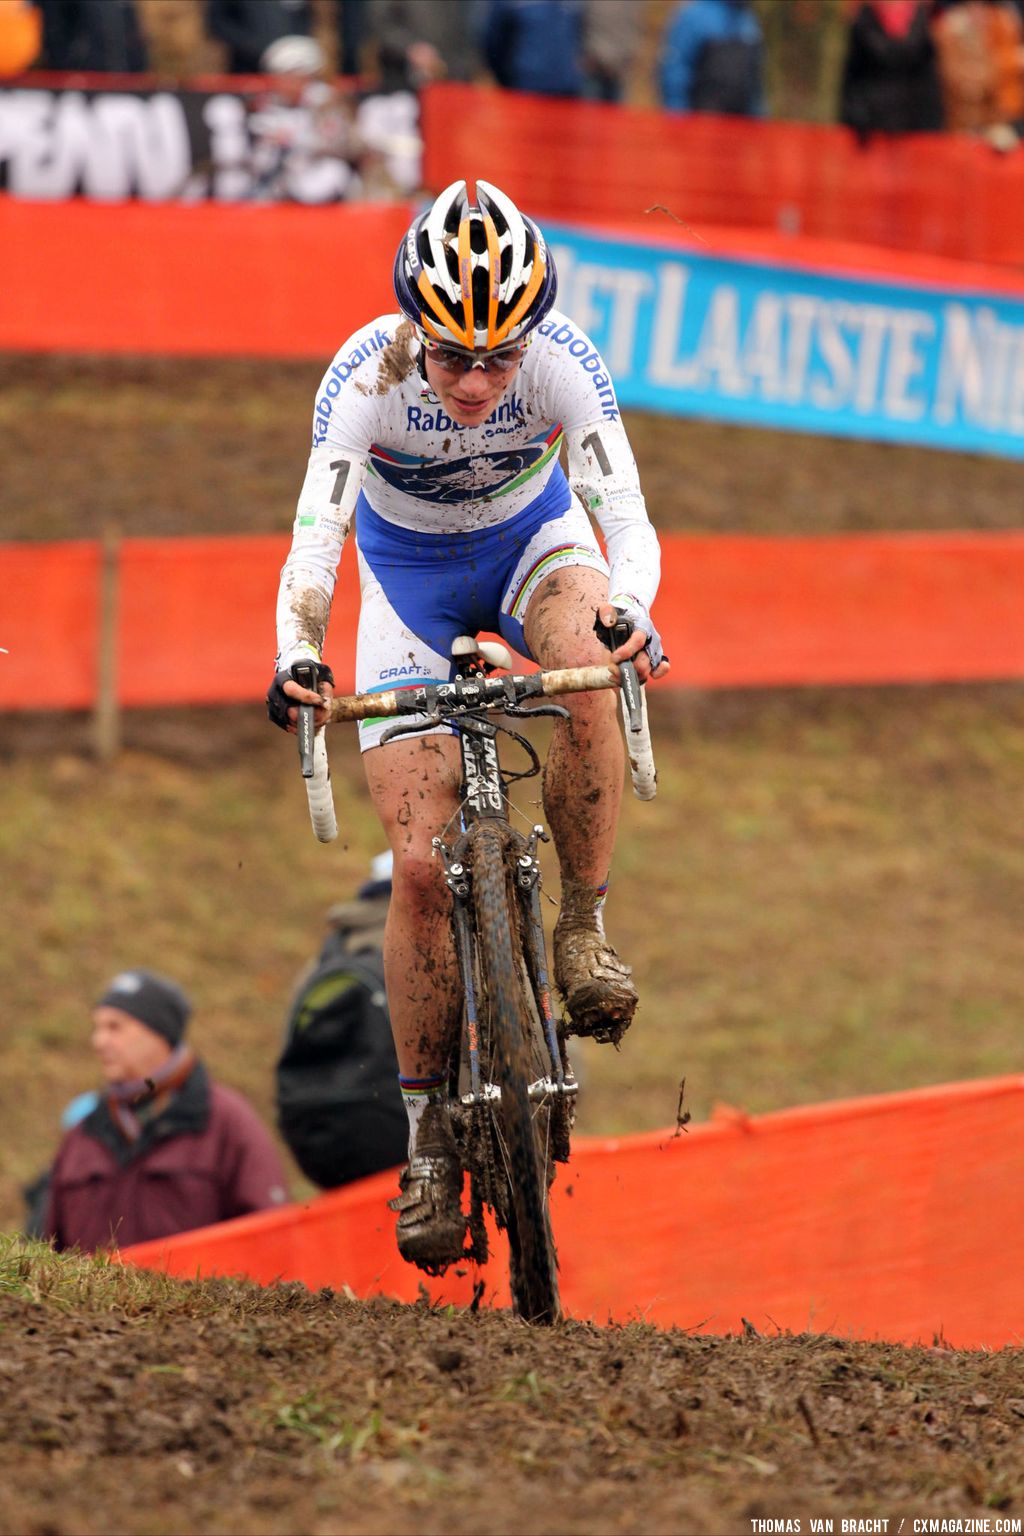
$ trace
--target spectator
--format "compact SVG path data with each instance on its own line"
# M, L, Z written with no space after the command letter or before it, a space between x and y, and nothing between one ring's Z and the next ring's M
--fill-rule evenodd
M925 0L861 0L851 20L841 83L839 120L865 139L873 133L904 133L938 131L945 125L936 49L929 25L929 6Z
M336 0L336 20L338 39L338 67L341 75L354 76L361 74L363 69L363 48L370 35L369 10L370 0Z
M312 37L289 35L272 42L261 58L261 72L272 77L270 88L255 101L248 120L251 143L252 200L262 202L288 200L314 205L358 196L362 188L357 168L363 147L355 129L353 105L325 79L326 58L320 44Z
M42 44L42 15L31 0L0 0L0 78L15 76L32 66L38 58Z
M933 24L945 110L946 124L949 129L985 133L1008 129L1024 120L1024 24L1019 9L1009 0L947 0L938 7Z
M660 99L667 110L681 112L702 112L741 116L761 116L765 115L763 43L762 30L749 0L687 0L672 13L664 31L659 62Z
M106 987L92 1013L92 1042L107 1086L98 1105L65 1135L53 1166L41 1233L61 1249L76 1247L84 1251L160 1238L273 1206L286 1200L284 1169L269 1135L247 1102L233 1090L214 1084L183 1038L192 1007L176 983L144 969L121 972Z
M311 37L313 32L313 9L311 0L207 0L206 23L209 35L226 45L228 51L227 70L235 74L253 74L261 72L263 56L272 43L285 36Z
M615 103L623 99L627 78L640 45L643 10L635 4L635 0L587 0L584 22L584 61L587 79L586 95L601 101Z
M459 81L471 81L481 70L481 61L476 39L476 0L447 0L442 4L411 0L371 0L369 27L377 45L379 88L382 92L413 91L432 81L444 78Z
M359 889L355 900L335 906L327 914L329 930L319 956L300 979L291 1003L282 1051L276 1067L278 1126L303 1173L322 1188L334 1187L402 1163L408 1154L409 1127L400 1089L384 983L383 950L384 928L391 895L392 856L389 852L374 859L370 880Z
M26 1206L25 1234L32 1239L42 1238L50 1187L51 1170L48 1166L22 1191ZM97 1107L100 1101L100 1094L94 1090L87 1090L76 1095L65 1107L60 1116L60 1129L62 1133L69 1131Z
M484 25L483 50L487 64L499 85L510 90L560 97L580 97L585 89L583 52L584 0L491 0Z
M134 0L40 0L43 22L43 67L56 71L137 73L148 69L148 50L141 30Z

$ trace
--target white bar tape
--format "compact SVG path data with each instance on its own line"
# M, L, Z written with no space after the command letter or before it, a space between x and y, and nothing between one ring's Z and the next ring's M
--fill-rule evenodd
M323 727L314 736L313 757L314 772L312 778L305 780L311 821L314 832L319 841L326 843L336 838L338 830Z
M646 801L653 799L657 792L657 774L654 762L648 719L646 693L641 687L641 729L637 733L630 729L625 699L620 693L620 703L625 729L625 738L634 792L639 799Z

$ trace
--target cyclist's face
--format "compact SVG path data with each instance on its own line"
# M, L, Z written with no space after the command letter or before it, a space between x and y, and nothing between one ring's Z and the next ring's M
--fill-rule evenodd
M475 426L487 420L516 379L522 357L510 358L510 366L506 368L476 366L465 370L461 359L449 358L455 366L444 366L445 352L438 358L427 351L424 356L427 382L449 416L461 426Z
M119 1009L103 1005L93 1011L91 1042L106 1081L110 1083L124 1082L152 1075L168 1058L172 1049L167 1039Z

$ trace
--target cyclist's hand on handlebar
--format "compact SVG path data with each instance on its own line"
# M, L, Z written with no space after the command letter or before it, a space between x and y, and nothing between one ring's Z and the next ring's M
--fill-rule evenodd
M612 652L612 661L632 660L636 668L638 680L644 684L649 678L660 679L671 669L669 659L663 653L660 636L655 628L648 612L641 605L621 601L604 604L596 611L600 622L609 628L625 620L631 627L632 631L627 641Z
M295 734L299 704L312 704L316 706L314 718L318 727L327 719L323 703L333 695L335 681L331 668L323 663L301 661L276 674L266 695L268 717L273 723L290 732ZM299 667L312 668L316 689L311 689L296 681L294 674Z

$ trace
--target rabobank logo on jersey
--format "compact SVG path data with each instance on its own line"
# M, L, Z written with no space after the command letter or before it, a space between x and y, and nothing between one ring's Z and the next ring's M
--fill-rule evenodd
M460 430L459 425L444 411L436 397L430 391L423 391L423 406L407 405L406 410L406 426L411 431L449 432ZM514 391L507 399L501 401L485 422L482 429L484 436L493 436L497 432L514 430L522 426L524 420L523 401Z
M590 342L561 317L557 316L542 323L537 329L537 335L546 337L556 345L565 349L570 357L574 358L581 370L590 376L591 383L601 403L602 414L606 420L619 421L619 414L613 384L600 355Z
M325 442L328 425L333 411L334 403L340 392L342 386L362 364L382 351L392 340L388 332L378 327L373 334L365 339L351 351L346 359L334 363L329 371L323 386L323 391L317 400L314 412L313 447Z

